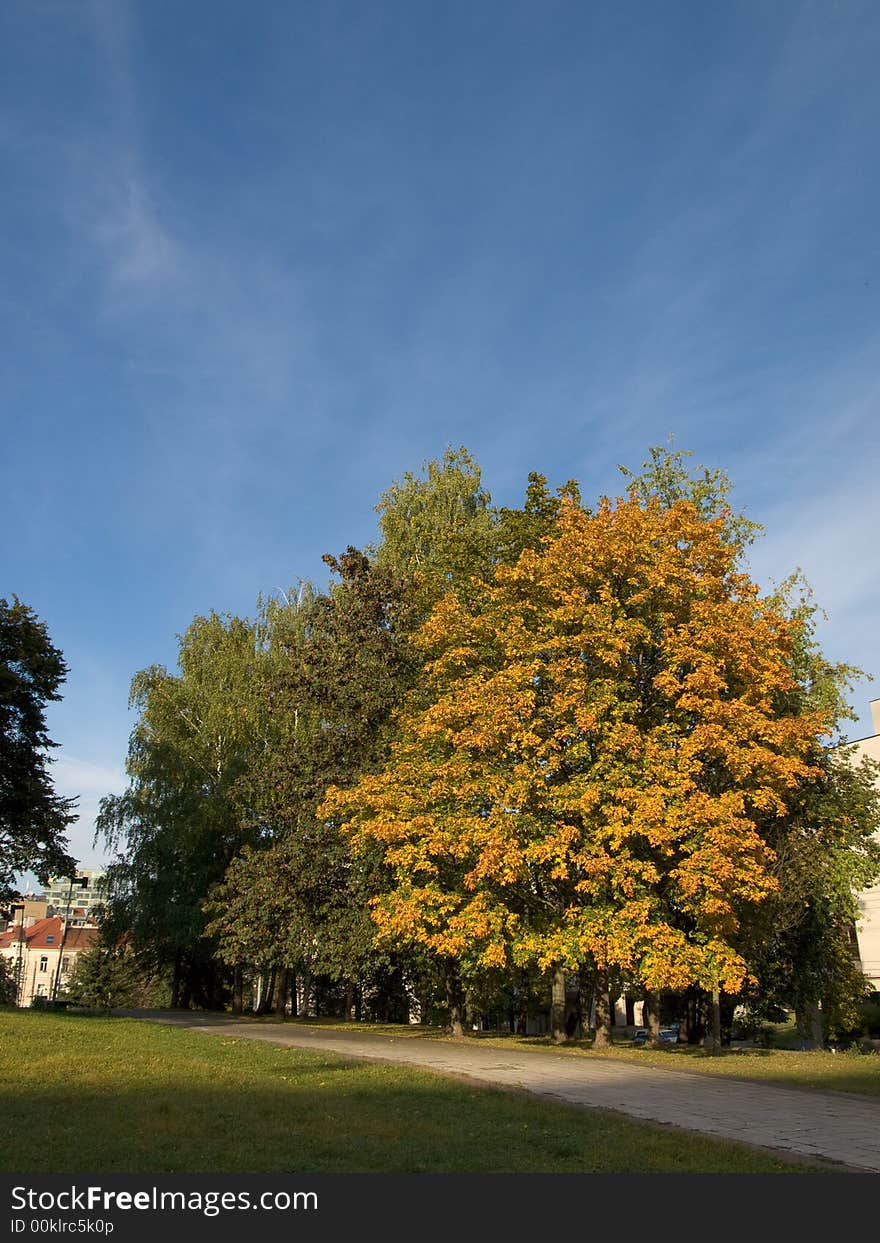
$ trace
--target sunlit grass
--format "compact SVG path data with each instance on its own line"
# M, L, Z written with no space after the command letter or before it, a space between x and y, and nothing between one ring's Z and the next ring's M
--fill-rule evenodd
M700 1047L672 1045L655 1049L634 1046L630 1043L616 1045L607 1050L593 1050L589 1042L576 1042L560 1048L552 1045L548 1037L535 1038L507 1037L503 1036L482 1037L489 1043L510 1047L510 1042L532 1048L558 1048L560 1052L571 1055L620 1059L635 1065L649 1066L666 1070L765 1081L794 1088L880 1096L880 1057L875 1053L815 1051L803 1052L782 1049L726 1048L715 1056Z
M0 1080L6 1136L0 1163L3 1172L331 1172L335 1171L442 1172L787 1172L811 1167L788 1163L765 1152L603 1113L536 1100L515 1092L485 1089L402 1066L355 1062L331 1055L116 1018L5 1010L0 1013Z
M623 1059L637 1065L646 1065L673 1071L683 1071L773 1082L790 1087L880 1096L880 1053L862 1053L855 1049L843 1052L817 1051L803 1052L782 1048L726 1048L714 1056L701 1047L673 1045L655 1049L634 1046L627 1040L607 1050L593 1050L592 1041L576 1041L563 1046L554 1045L548 1036L525 1037L491 1032L475 1032L465 1037L483 1045L525 1049L551 1049L569 1055ZM346 1023L334 1020L288 1020L293 1023L361 1033L372 1033L410 1039L453 1039L443 1029L417 1025Z

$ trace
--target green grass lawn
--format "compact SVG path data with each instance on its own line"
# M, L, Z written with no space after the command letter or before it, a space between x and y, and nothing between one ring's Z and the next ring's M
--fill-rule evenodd
M481 1088L404 1067L356 1062L321 1053L202 1034L122 1018L4 1010L0 1012L0 1077L5 1135L0 1168L5 1173L310 1172L792 1172L816 1167L788 1163L765 1152L607 1114L534 1100L518 1093Z
M606 1053L584 1049L579 1051L593 1057L612 1057L664 1069L771 1082L788 1087L880 1096L880 1056L861 1054L856 1051L838 1053L751 1049L747 1050L726 1050L716 1057L699 1048L672 1046L656 1050L629 1046L617 1048Z

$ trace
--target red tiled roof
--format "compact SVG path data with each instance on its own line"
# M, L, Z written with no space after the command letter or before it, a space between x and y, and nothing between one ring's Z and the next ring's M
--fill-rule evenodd
M59 948L63 933L61 916L44 917L24 930L24 940L28 948ZM64 943L65 949L84 949L90 946L98 936L98 929L94 927L69 927ZM19 926L0 934L0 948L7 948L19 942L20 936Z
M56 916L42 918L24 929L24 940L29 947L38 948L57 946L60 942L62 930L62 919ZM21 927L16 927L3 934L0 938L0 946L6 947L19 942ZM49 936L53 937L51 941L46 941Z

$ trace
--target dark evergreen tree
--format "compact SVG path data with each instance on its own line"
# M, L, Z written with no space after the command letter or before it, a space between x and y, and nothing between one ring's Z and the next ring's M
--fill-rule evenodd
M123 948L110 946L100 941L77 956L73 970L65 986L64 999L75 1005L93 1009L107 1009L117 1007L134 1006L140 1001L143 984L134 956Z
M67 851L66 830L76 819L75 800L56 795L49 768L51 749L56 746L46 733L45 704L61 699L59 691L68 671L61 651L51 643L46 624L14 595L11 603L0 598L0 902L12 896L14 875L31 869L45 884L51 875L69 875L77 864Z

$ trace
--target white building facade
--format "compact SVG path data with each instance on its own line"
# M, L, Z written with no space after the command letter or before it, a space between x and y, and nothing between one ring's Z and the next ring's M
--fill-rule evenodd
M873 990L880 991L880 883L866 890L859 895L860 918L856 929L859 953L862 970L870 980ZM870 705L874 730L873 734L847 745L844 749L853 764L857 765L866 757L880 763L880 699L871 701Z
M15 1004L20 1007L29 1007L34 999L51 1000L61 995L79 954L92 947L100 937L97 927L68 925L58 916L36 917L32 914L26 915L23 903L15 911L15 919L0 936L0 957L6 958L15 987Z

